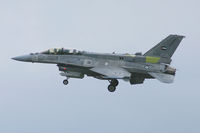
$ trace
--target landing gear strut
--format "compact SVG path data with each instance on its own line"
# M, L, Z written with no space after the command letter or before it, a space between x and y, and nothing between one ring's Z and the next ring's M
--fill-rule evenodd
M114 79L113 78L110 82L109 80L110 84L108 87L108 91L110 92L114 92L116 90L116 86L119 84L118 80Z

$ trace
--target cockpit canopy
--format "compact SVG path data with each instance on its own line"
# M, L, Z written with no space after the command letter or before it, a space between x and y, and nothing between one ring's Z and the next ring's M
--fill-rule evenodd
M74 54L79 55L83 53L82 51L79 51L75 49L71 49L57 48L53 48L46 51L40 53L42 54L46 54L57 55L67 55Z

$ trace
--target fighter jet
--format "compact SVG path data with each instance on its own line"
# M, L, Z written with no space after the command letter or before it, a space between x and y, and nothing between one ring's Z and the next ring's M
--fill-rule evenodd
M70 78L76 78L83 79L85 75L93 77L98 79L105 80L109 80L108 91L113 92L115 91L118 84L119 79L130 82L131 85L142 84L145 79L156 79L164 83L172 83L174 80L176 69L171 67L170 64L172 60L171 58L177 48L184 37L180 35L170 35L159 43L144 54L140 53L132 54L102 53L98 53L83 51L79 51L75 49L55 48L47 50L43 52L37 53L33 53L26 55L11 58L18 61L29 62L56 64L61 72L60 75L66 77L62 84L66 85L69 83L68 80Z

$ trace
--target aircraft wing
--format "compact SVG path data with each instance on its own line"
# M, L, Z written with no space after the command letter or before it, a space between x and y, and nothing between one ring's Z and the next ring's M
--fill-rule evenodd
M109 66L104 66L102 67L95 67L91 69L90 70L94 72L98 73L104 76L104 78L111 78L118 79L129 78L131 75L131 73L130 73L126 70L122 68Z
M161 82L166 83L173 83L174 79L175 76L173 75L161 73L149 72L150 75L155 78Z

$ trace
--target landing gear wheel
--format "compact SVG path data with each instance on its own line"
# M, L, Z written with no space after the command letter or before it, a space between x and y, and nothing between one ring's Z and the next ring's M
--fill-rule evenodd
M111 85L116 86L118 86L119 83L118 80L114 79L112 80L111 81Z
M110 92L114 92L116 90L116 86L110 85L108 87L108 91Z
M68 85L69 81L68 83L68 80L63 80L63 84L66 85Z

